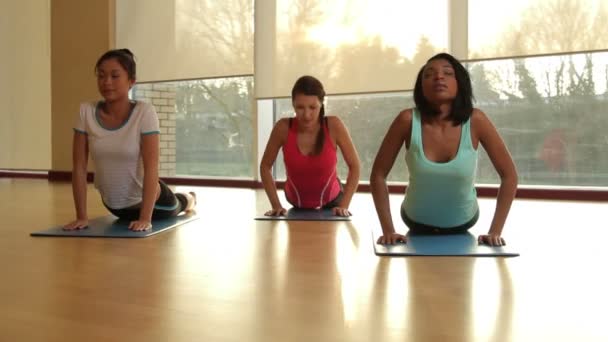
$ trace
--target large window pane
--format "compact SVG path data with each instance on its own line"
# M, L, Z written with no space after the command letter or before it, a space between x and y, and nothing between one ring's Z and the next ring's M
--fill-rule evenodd
M541 57L509 60L478 62L469 65L477 98L477 105L489 115L501 133L517 165L521 185L594 186L608 187L608 133L608 95L607 91L608 73L608 53L580 54L555 57ZM498 179L494 170L484 153L482 156L477 179L479 183L497 183Z
M138 59L138 77L140 81L156 81L249 75L253 73L253 0L116 0L116 46L127 47L133 51Z
M253 144L252 97L252 77L237 77L233 78L138 84L133 91L133 98L153 103L159 115L161 130L161 176L195 176L233 178L253 178Z
M264 25L266 35L258 36L258 42L265 42L256 46L256 55L259 60L272 65L268 72L256 74L256 98L275 98L288 96L293 82L304 73L321 78L330 93L337 94L402 90L410 87L420 64L432 55L447 48L448 0L407 1L399 0L378 0L374 1L356 0L271 0L257 5L260 10L255 16L272 14L258 25ZM266 20L273 22L270 28ZM432 17L432 23L427 19Z
M604 49L608 47L608 2L604 0L518 0L502 1L468 0L469 42L469 58L484 58L506 56L518 56L535 54L571 52Z

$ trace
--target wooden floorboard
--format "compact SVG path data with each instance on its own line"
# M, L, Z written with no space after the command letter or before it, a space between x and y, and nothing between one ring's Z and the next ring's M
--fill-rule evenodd
M608 228L606 203L516 200L503 235L522 255L516 258L415 257L405 258L375 257L370 232L379 227L370 194L356 194L352 204L352 222L291 222L257 221L252 219L269 208L263 191L246 189L176 187L198 192L200 220L146 239L33 238L28 233L67 222L74 217L70 184L31 179L0 179L0 270L0 341L574 341L608 341L605 323L608 312L608 281L606 275ZM494 200L481 199L481 217L474 230L479 233L487 229L493 210ZM88 195L90 217L107 214L91 185ZM395 225L405 230L397 215L401 195L391 197Z

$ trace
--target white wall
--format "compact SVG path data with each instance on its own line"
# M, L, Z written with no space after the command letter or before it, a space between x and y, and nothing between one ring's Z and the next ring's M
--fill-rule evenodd
M34 169L47 170L51 168L51 84L50 51L50 0L22 0L16 1L0 0L0 168L11 169Z

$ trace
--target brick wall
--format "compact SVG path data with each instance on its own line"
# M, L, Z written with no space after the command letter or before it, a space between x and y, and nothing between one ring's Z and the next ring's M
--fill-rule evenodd
M170 84L137 84L133 93L133 98L137 100L147 102L153 104L158 114L160 126L160 157L159 176L164 177L171 176L175 176L176 172L176 122L175 117L176 113L175 100L175 86Z

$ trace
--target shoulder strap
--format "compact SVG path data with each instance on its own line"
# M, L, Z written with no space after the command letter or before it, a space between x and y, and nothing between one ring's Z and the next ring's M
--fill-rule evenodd
M410 147L415 146L421 145L421 116L420 112L418 108L413 108L412 113L411 131L410 138Z

